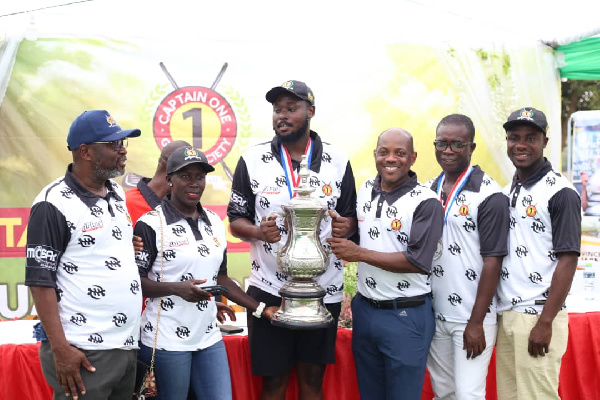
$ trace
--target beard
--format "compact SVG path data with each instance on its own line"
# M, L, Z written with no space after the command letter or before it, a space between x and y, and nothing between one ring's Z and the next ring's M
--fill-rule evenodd
M276 128L274 128L276 134L279 138L282 143L292 143L297 141L301 139L309 128L309 118L307 117L303 125L297 130L291 132L287 135L283 136L278 132Z
M124 174L124 170L121 170L117 167L109 169L102 167L95 163L92 165L94 174L98 180L106 180L114 178L120 176Z

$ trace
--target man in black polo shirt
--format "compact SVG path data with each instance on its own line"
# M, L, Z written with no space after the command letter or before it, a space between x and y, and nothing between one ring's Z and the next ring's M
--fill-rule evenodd
M37 312L48 339L41 342L40 355L42 369L48 383L54 389L54 399L78 398L81 393L87 399L130 399L134 389L142 296L132 240L133 228L126 206L124 190L112 179L123 174L126 164L127 138L140 136L139 129L123 130L105 110L85 111L73 121L66 142L74 160L68 167L65 175L46 186L34 200L28 225L27 246L26 284L30 287Z
M433 191L417 182L417 175L410 170L417 157L410 133L400 128L391 128L380 134L374 154L378 175L362 184L357 201L357 217L359 222L360 246L346 239L336 238L328 239L334 254L341 259L358 262L357 273L358 292L352 301L353 327L353 348L360 394L362 399L420 399L429 348L435 329L435 325L430 296L431 290L428 277L436 248L442 233L443 210Z

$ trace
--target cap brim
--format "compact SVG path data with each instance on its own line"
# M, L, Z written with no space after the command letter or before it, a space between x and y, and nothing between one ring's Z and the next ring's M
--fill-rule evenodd
M129 130L122 130L118 132L112 134L108 136L103 138L103 141L107 141L107 142L111 141L120 140L125 138L134 137L138 137L141 135L141 131L138 129L131 129Z
M266 93L265 97L268 102L272 104L274 103L281 94L290 94L298 98L298 99L310 102L312 104L310 101L300 96L291 90L289 90L283 87L279 86L273 88Z
M533 127L545 134L546 134L546 131L540 126L534 122L525 120L514 120L504 123L503 128L507 131L508 131L519 125L528 125Z
M189 165L194 164L200 164L205 170L208 173L215 171L215 168L211 165L207 163L195 160L190 160L189 162L185 162L180 165L175 169L171 170L168 170L167 173L169 175L176 172Z

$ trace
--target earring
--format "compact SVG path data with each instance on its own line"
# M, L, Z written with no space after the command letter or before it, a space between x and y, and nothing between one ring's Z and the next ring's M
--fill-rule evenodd
M169 183L169 186L172 187L174 185L171 183Z

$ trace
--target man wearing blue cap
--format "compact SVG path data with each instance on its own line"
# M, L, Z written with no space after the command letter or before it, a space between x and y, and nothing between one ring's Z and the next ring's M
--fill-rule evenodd
M126 164L127 138L140 136L140 129L123 130L105 110L91 110L79 115L72 124L67 137L67 148L71 151L73 162L68 167L65 175L46 186L34 200L28 224L26 274L26 285L30 286L36 309L42 325L40 355L42 369L49 385L54 389L54 399L77 398L81 395L86 399L116 399L131 398L134 388L141 307L141 290L132 241L133 231L131 220L126 207L123 189L112 179L123 174Z

